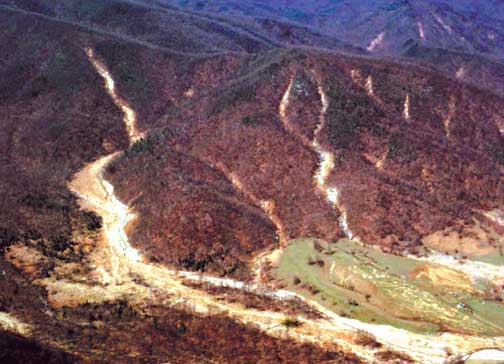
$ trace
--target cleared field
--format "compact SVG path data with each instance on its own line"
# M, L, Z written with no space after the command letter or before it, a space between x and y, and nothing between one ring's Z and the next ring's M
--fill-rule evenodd
M490 288L489 282L480 281L475 284L465 274L447 267L386 254L370 247L365 247L348 240L341 240L337 243L330 243L317 239L296 239L282 253L275 271L276 277L287 285L289 289L315 300L339 314L367 322L387 324L417 332L430 333L445 331L488 336L504 334L504 305L497 300L492 300L485 294Z

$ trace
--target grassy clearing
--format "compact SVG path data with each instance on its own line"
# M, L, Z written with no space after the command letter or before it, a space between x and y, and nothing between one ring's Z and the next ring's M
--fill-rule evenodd
M477 288L472 286L468 277L460 273L444 267L396 256L384 254L372 248L364 247L350 241L342 240L334 245L317 239L296 239L285 250L280 259L276 272L277 277L285 282L288 288L320 303L339 314L364 321L395 326L416 332L429 333L447 331L483 335L504 335L504 319L494 319L494 317L504 317L504 306L497 302L484 301Z

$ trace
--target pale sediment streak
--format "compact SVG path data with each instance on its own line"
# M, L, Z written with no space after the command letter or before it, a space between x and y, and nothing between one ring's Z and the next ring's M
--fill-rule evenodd
M355 69L351 69L350 74L351 78L353 82L358 84L361 80L361 75L359 71Z
M133 143L142 137L142 135L136 128L136 114L128 102L119 96L116 89L114 81L108 69L101 61L96 58L94 50L90 48L86 48L85 51L90 61L98 73L105 81L105 88L117 107L124 113L124 122L127 130L130 143Z
M462 79L463 78L465 74L465 70L464 66L462 66L457 70L456 74L456 78L458 79Z
M279 217L275 214L276 205L274 200L260 200L260 206L275 226L277 231L279 242L281 246L285 245L287 241L287 238L281 221Z
M420 22L417 23L417 24L420 38L423 40L427 39L426 38L425 33L423 26L424 25Z
M282 97L281 101L279 105L279 112L280 120L281 120L284 127L289 133L295 134L295 132L289 122L287 117L286 110L287 109L292 88L293 87L294 77L291 77L287 88Z
M504 348L501 348L501 350L491 349L482 350L474 353L471 355L462 356L462 360L466 361L469 363L480 363L495 364L504 363Z
M0 328L4 330L19 334L25 336L30 333L29 325L22 322L12 314L5 312L0 312Z
M383 168L387 158L390 151L388 147L387 148L385 152L381 157L380 159L379 159L374 163L376 168L379 170L383 170Z
M504 210L500 209L496 209L496 210L482 212L484 216L485 216L489 219L502 227L504 227Z
M103 179L103 173L108 164L118 156L118 152L101 158L84 168L82 172L77 174L75 178L69 184L70 189L80 198L87 203L87 207L99 213L103 220L103 227L106 239L108 243L105 249L109 252L104 254L108 257L108 269L98 266L96 268L103 284L120 284L125 280L124 273L129 274L130 263L138 263L144 261L141 255L136 249L132 247L125 231L126 226L135 216L126 205L117 198L114 193L114 187L107 181ZM90 180L94 180L94 187L87 191L80 191L89 186Z
M372 77L370 74L366 80L366 86L365 84L366 91L369 97L370 96L374 96L373 81Z
M357 86L361 87L365 90L367 95L375 102L379 105L382 105L382 101L375 95L374 88L374 83L373 78L371 74L369 74L365 81L361 75L360 71L353 69L351 71L351 76L352 80ZM382 170L384 164L389 152L388 148L383 155L379 159L375 158L371 158L367 159L373 163L377 169Z
M276 208L276 204L274 200L261 200L252 193L247 190L238 176L234 172L230 172L221 162L214 163L218 169L230 180L235 188L246 196L253 201L255 205L261 208L266 215L276 228L279 244L282 246L286 244L287 238L281 220L275 212Z
M463 260L461 261L449 255L439 252L433 251L425 257L409 256L409 258L421 261L424 261L445 266L463 273L470 277L474 283L476 283L482 280L486 280L495 283L504 284L504 266L500 266L487 263L469 260Z
M319 157L319 168L314 177L315 183L318 188L326 197L328 201L340 211L339 223L340 227L346 236L350 239L354 239L355 236L348 226L347 211L341 202L339 189L334 186L331 187L327 186L327 180L331 172L334 168L334 154L323 149L317 139L317 136L325 125L326 121L326 114L329 107L329 99L322 86L322 81L318 77L317 81L318 85L318 92L321 98L322 103L322 107L320 115L320 121L318 126L315 131L312 145Z
M410 98L408 93L405 98L404 105L403 114L404 118L408 121L410 120Z
M371 52L375 50L377 47L381 45L383 41L385 36L385 32L381 32L371 41L367 48L367 50Z
M113 234L117 236L119 244L118 248L123 254L128 256L131 261L135 261L137 262L142 260L140 253L130 245L127 235L125 231L125 227L128 222L132 221L135 217L135 215L129 212L129 208L124 204L120 201L117 198L114 194L114 187L110 183L103 179L103 184L108 196L110 204L116 213L119 218L120 223L119 226L115 227L116 231L108 232L108 234Z
M444 128L446 137L449 138L451 137L450 125L454 115L455 115L455 101L454 97L451 97L450 99L448 112L446 117L443 121Z
M351 80L352 78L353 83L363 88L368 96L375 100L376 98L374 92L374 88L372 75L370 73L364 82L364 78L359 70L353 69L350 72Z
M278 110L280 119L284 128L292 135L300 139L304 146L310 147L310 141L304 135L300 135L291 124L287 115L287 108L289 104L290 97L294 83L294 76L291 76L288 86L282 97Z
M329 275L332 276L334 272L334 270L336 266L336 262L334 261L331 265L329 272Z
M451 34L452 32L452 28L444 22L442 18L437 15L435 15L436 20L438 21L447 32Z

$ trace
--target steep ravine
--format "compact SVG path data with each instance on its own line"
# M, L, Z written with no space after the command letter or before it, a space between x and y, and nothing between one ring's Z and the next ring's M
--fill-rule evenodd
M282 123L287 131L292 134L301 139L302 143L316 153L319 159L319 165L313 177L313 181L319 192L323 194L328 202L338 210L340 214L339 224L346 237L350 239L357 239L349 227L347 219L347 212L343 204L341 203L340 192L336 186L327 186L327 180L331 172L334 168L334 154L322 147L317 138L319 133L324 129L326 122L326 114L329 107L329 99L323 88L320 76L317 75L317 89L321 99L322 107L320 112L319 121L313 133L313 138L311 141L302 135L298 135L289 121L286 111L289 106L294 79L293 75L279 105L279 112Z

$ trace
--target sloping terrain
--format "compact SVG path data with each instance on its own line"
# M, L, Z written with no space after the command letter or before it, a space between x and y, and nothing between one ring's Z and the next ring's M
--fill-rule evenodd
M22 336L5 332L0 332L0 360L4 363L18 363L35 364L44 362L50 364L68 364L77 362L75 358L63 352L53 348L44 348L35 342L28 340Z
M67 181L87 162L128 146L128 136L122 120L123 114L108 94L101 78L86 55L86 47L100 48L101 42L115 42L121 45L139 46L149 52L151 48L100 33L90 32L66 23L5 9L2 13L2 48L7 50L2 58L2 177L1 189L2 193L1 241L2 245L2 311L20 319L30 328L26 335L45 346L53 344L77 355L76 361L96 361L105 358L107 362L138 362L138 355L146 362L154 360L168 360L185 363L207 359L222 362L256 362L255 358L263 357L266 363L276 360L271 355L284 357L285 361L312 360L314 354L321 362L342 360L349 355L304 344L279 340L227 318L222 321L216 317L215 325L206 317L197 318L188 311L178 318L161 308L175 323L147 322L143 314L137 319L138 329L150 336L159 333L159 339L140 341L128 334L121 339L116 336L132 331L132 319L127 308L119 303L118 310L101 302L92 309L93 314L102 311L98 316L89 318L84 308L77 306L63 310L48 303L48 292L31 281L36 278L50 279L72 275L86 274L88 255L101 223L100 217L88 211L79 210L75 198L66 187ZM234 196L223 185L224 205L236 206L259 220L259 233L273 238L269 221L261 224L261 212L246 205L244 197ZM46 355L55 363L60 355L46 350L41 356L22 349L27 360L38 362ZM227 341L215 346L208 338L232 337L238 339L234 347ZM5 360L18 363L22 356L12 357L16 353L11 346ZM186 328L199 320L206 330ZM151 351L153 346L167 348L168 352ZM176 340L180 348L175 350L167 340ZM278 349L262 352L271 345L279 345ZM163 335L157 325L169 328ZM248 332L250 346L244 345ZM180 347L182 335L188 340ZM103 331L104 319L109 330ZM236 357L236 349L244 352ZM194 351L195 346L201 348L200 352ZM223 177L217 173L217 181Z
M270 68L242 79L231 100L227 96L236 83L217 89L218 97L207 110L195 97L199 110L189 107L190 115L177 115L160 138L148 139L152 146L142 153L126 156L114 165L110 178L117 187L122 200L131 201L149 216L154 200L164 193L174 193L172 183L149 190L138 183L152 184L157 169L166 173L171 162L161 155L175 155L164 146L171 145L209 163L219 170L259 208L262 201L273 201L278 233L288 238L297 236L340 237L344 234L336 222L341 212L335 211L314 186L314 177L318 162L318 155L309 145L319 121L320 99L315 78L320 76L329 100L326 121L319 138L323 146L337 157L328 177L328 184L338 187L351 230L365 242L400 249L419 245L422 238L445 227L464 223L471 224L475 216L501 206L503 195L501 175L502 167L502 137L499 131L502 100L488 93L466 86L427 70L386 63L379 64L355 59L294 52L281 58L274 70ZM279 108L292 76L295 84L284 118ZM149 224L138 224L132 236L145 243ZM130 171L146 176L127 183L127 193L123 194L123 187ZM366 90L366 82L372 82L372 94ZM158 235L163 229L154 229Z
M503 87L504 83L504 64L501 62L484 58L480 56L456 52L451 52L445 49L439 48L426 48L416 44L404 52L403 56L421 62L427 67L432 66L460 80L468 82L478 87L494 91L502 95L504 91Z
M2 60L1 106L2 110L1 149L2 197L1 201L2 241L8 244L22 238L47 240L58 243L63 251L72 230L72 221L85 219L86 214L78 212L75 200L65 186L66 182L84 163L101 154L126 147L126 133L121 123L121 115L102 87L96 82L97 76L93 68L86 59L83 48L76 45L85 39L82 33L72 31L72 27L56 22L47 28L47 21L33 17L17 16L12 13L3 11L0 15L2 19L2 43L5 51Z
M7 343L27 346L25 363L45 354L48 362L175 363L442 363L483 348L504 346L500 320L487 330L482 323L502 308L501 266L478 261L501 261L504 146L503 142L504 98L423 66L312 49L278 46L278 35L346 47L337 40L298 30L288 35L279 23L269 24L272 36L207 14L196 14L153 1L53 2L3 1L0 10L0 42L5 52L0 58L0 142L0 289L0 328ZM362 284L352 295L376 294L370 305L384 311L387 325L408 320L417 334L375 324L367 317L347 318L318 299L291 285L293 270L306 270L306 278L326 284L327 276L343 277L355 266L368 261L369 253L389 263L410 259L419 261L404 281L396 267L383 276L358 268L352 277ZM355 246L355 253L336 254L305 265L306 254L320 254L316 247L296 255L299 238L320 238L342 249ZM410 310L404 301L411 297L393 290L404 283L425 306ZM214 293L222 289L248 292L229 300ZM435 288L438 283L465 297L439 295ZM386 307L394 297L401 301L396 313ZM475 307L472 313L457 306L461 299ZM444 335L431 336L432 325ZM338 258L344 262L327 274ZM451 274L440 278L437 270Z
M215 1L187 1L152 0L143 2L165 7L189 9L195 14L211 18L234 19L235 25L240 24L247 28L284 44L314 47L358 54L386 55L396 57L405 55L411 62L417 60L422 64L430 66L486 89L502 94L502 76L504 8L500 1L437 1L430 0L412 1L406 0L354 1L319 1L315 3L299 1L273 1L266 4L262 2L229 0Z
M502 42L503 36L504 7L500 1L487 1L483 2L446 0L442 1L425 0L417 1L408 0L350 1L318 1L314 3L303 1L271 1L266 4L260 1L223 0L219 1L185 1L151 0L147 2L175 5L201 12L214 14L240 16L257 22L256 26L260 27L264 19L270 19L297 26L303 26L324 33L328 33L349 44L383 54L399 54L405 43L411 40L416 41L427 47L451 49L471 53L480 53L501 58L503 54Z
M20 10L51 17L78 27L88 29L95 32L109 34L150 48L159 49L181 54L192 52L199 55L211 52L230 51L228 52L259 51L271 47L272 42L267 39L256 37L226 23L195 16L172 9L161 8L140 2L130 1L99 1L95 0L84 2L75 0L56 6L51 1L42 1L34 2L27 0L14 2L14 7ZM11 1L3 0L0 4L9 5Z

